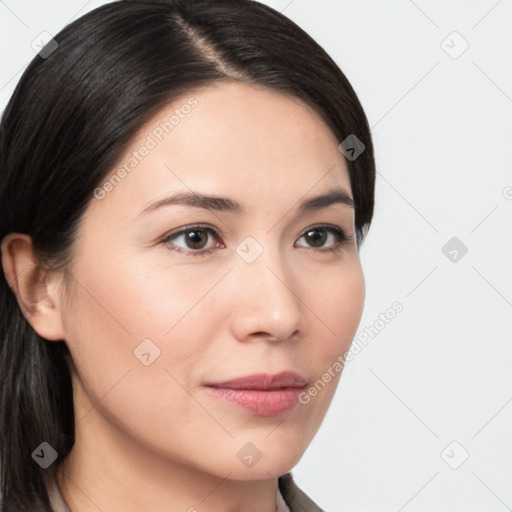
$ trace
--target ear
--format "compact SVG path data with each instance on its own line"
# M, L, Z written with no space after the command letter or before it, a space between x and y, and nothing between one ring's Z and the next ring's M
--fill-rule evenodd
M62 279L61 273L53 272L43 269L34 253L32 241L29 235L17 233L12 233L3 238L1 245L2 263L6 278L17 299L18 303L23 314L36 332L42 337L49 340L65 340L65 334L61 314L60 286Z

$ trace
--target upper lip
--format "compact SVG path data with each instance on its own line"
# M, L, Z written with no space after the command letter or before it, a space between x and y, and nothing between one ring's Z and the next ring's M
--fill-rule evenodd
M304 387L307 383L306 379L296 372L290 371L284 371L274 375L263 373L250 375L220 382L206 383L207 386L212 387L234 389L269 390L290 387Z

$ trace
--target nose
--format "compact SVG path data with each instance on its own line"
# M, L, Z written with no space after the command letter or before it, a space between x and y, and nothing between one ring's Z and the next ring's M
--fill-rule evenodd
M269 337L278 341L286 340L293 336L303 325L303 303L296 290L298 283L293 271L276 249L272 250L266 246L262 252L254 261L250 262L235 254L235 267L230 273L230 278L235 292L233 298L234 307L231 317L231 328L236 339L243 341L259 339L268 340Z

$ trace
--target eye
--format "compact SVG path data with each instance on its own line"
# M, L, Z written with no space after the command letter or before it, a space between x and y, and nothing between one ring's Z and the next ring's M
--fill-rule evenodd
M203 256L211 253L214 248L226 248L222 242L218 242L207 247L208 238L212 236L220 241L220 236L217 230L207 226L197 225L189 226L164 236L159 242L165 244L171 249L178 252L193 256ZM299 238L306 238L311 248L323 253L337 251L341 250L344 246L349 244L353 239L349 236L340 228L330 225L319 225L308 228ZM322 249L329 236L334 240L334 244L327 248ZM176 245L176 241L183 239L184 247Z
M221 238L217 231L210 227L206 227L197 225L195 226L188 226L183 229L165 236L161 241L161 243L169 244L169 248L180 253L187 253L188 255L197 256L209 254L212 252L212 249L204 249L209 235L213 235L217 238ZM174 242L182 237L186 246L187 247L183 248L175 245L175 243L170 244L171 241ZM221 243L217 243L213 247L221 248L226 247Z
M299 238L305 238L312 244L314 248L322 247L327 239L329 233L335 242L332 246L325 249L321 249L317 252L331 252L340 250L352 241L352 237L348 236L342 229L335 226L327 225L318 225L307 229Z

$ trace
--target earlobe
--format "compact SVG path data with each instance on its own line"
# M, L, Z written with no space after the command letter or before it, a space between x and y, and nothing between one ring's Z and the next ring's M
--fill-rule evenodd
M11 233L2 240L1 247L3 269L7 282L15 295L22 313L37 333L44 338L50 340L63 340L65 336L61 314L59 291L59 284L61 276L55 272L50 272L42 267L34 252L32 242L29 235L17 233Z

